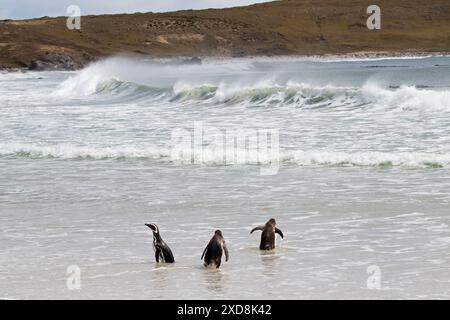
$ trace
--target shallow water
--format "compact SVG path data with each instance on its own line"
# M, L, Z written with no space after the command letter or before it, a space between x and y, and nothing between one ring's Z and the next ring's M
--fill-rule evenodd
M0 298L177 298L256 298L279 299L318 298L450 298L449 222L450 180L450 58L436 58L338 61L303 59L247 59L227 61L207 61L200 65L176 65L163 62L110 59L78 72L55 72L0 74ZM197 153L171 154L173 129L194 130L194 122L223 131L233 129L274 129L279 133L279 152L263 159L244 148L235 152L249 156L231 164L223 161L218 140L207 141L211 152L203 153L202 163L190 163ZM199 256L217 228L222 230L230 250L230 259L219 270L203 268ZM259 233L249 235L249 230L274 216L285 235L274 252L259 252ZM143 223L157 222L178 263L171 265L155 265L151 234ZM81 290L68 290L66 268L74 265L81 269ZM271 164L279 159L279 169L274 175L261 175L261 169ZM378 289L370 289L375 278Z

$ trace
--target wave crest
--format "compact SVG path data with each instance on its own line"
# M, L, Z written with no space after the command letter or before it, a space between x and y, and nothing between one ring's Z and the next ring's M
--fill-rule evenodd
M73 75L61 83L53 95L62 98L84 98L93 96L99 99L119 99L123 102L138 99L146 99L150 102L155 101L169 103L178 103L195 105L200 103L221 104L230 104L248 106L267 106L322 107L341 107L366 105L378 109L450 111L450 91L435 88L403 85L390 87L383 86L369 81L360 86L320 85L286 79L277 81L268 73L253 73L240 66L241 73L231 68L237 66L230 62L231 66L218 64L195 66L183 66L137 63L115 59L95 63Z
M232 164L241 165L245 164L260 165L275 163L281 163L308 167L333 166L380 167L442 168L450 168L450 153L441 154L421 152L382 152L374 151L354 152L311 150L307 151L299 150L282 150L278 153L267 154L256 150L243 149L231 150L239 160L232 163L227 162L222 155L220 148L209 148L205 150L182 150L173 154L170 147L143 146L115 147L88 147L65 144L55 145L40 145L12 143L8 144L0 144L0 157L35 158L41 159L52 158L67 160L144 159L175 163L187 165L192 164L215 165L219 166ZM230 150L221 150L226 152Z

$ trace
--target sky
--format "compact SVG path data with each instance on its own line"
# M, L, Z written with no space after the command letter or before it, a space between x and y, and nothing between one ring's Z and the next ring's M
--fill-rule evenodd
M23 19L47 16L65 16L67 7L71 5L78 5L81 9L81 15L92 14L117 13L151 12L163 12L187 9L195 9L218 8L238 6L261 2L266 2L269 0L0 0L0 19Z

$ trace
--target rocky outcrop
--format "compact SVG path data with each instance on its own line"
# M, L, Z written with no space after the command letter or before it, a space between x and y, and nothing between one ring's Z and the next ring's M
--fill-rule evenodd
M39 71L50 70L75 70L80 68L84 65L79 61L75 61L72 56L65 54L53 53L49 53L40 59L32 60L28 67L29 70Z

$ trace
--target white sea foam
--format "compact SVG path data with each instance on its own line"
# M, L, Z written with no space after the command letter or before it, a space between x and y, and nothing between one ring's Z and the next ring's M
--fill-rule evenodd
M203 299L230 297L271 299L364 298L449 298L448 271L448 215L450 180L450 129L445 100L450 83L449 57L376 63L380 68L360 68L373 63L325 63L254 59L236 61L206 62L201 66L174 66L115 60L99 63L75 73L52 72L39 74L39 78L0 78L0 234L7 235L0 243L0 285L6 298L141 298L165 299L188 295ZM238 156L233 163L224 157L220 141L212 138L243 129L279 130L279 155L241 148L227 150ZM233 249L233 257L220 273L202 272L198 255L199 239L205 239L215 228L220 228ZM248 229L274 215L287 238L275 254L259 256L257 235L249 239ZM151 249L151 234L145 230L144 222L154 222L160 225L178 261L175 268L154 267ZM180 142L178 152L172 151L171 129L191 135L195 147L198 120L202 122L204 150L190 150ZM78 264L89 283L79 293L64 289L65 269L72 263ZM366 290L367 266L378 265L390 275L382 281L382 290ZM257 284L268 277L277 278L269 295ZM277 174L262 177L263 171L280 159ZM107 274L118 275L108 290L102 290L108 283ZM59 84L60 96L47 97ZM395 64L407 67L395 69L386 66ZM233 285L222 288L223 280Z
M389 88L371 81L359 86L338 85L326 82L322 83L294 80L290 78L277 78L277 72L253 74L246 69L251 67L252 60L236 61L232 60L227 63L208 63L201 65L178 65L147 63L120 58L116 58L95 63L71 76L60 84L52 95L60 98L87 97L99 94L103 97L112 98L125 95L131 100L137 97L145 96L151 100L162 95L167 103L180 101L195 103L207 101L217 103L247 103L253 105L293 105L297 107L320 106L334 106L369 104L383 108L397 108L401 110L413 109L427 111L450 111L450 91L432 88L420 88L404 85L394 88ZM219 78L210 78L210 74L222 74ZM286 72L286 69L281 69L280 73Z
M159 159L157 158L168 157L170 154L170 150L165 150L161 148L154 148L148 147L144 148L132 147L106 147L78 146L69 144L47 145L41 145L17 143L2 143L0 146L0 156L11 156L37 158L77 159L101 159L138 158Z
M137 85L147 86L153 88L162 88L171 87L179 79L203 78L213 73L230 73L239 70L245 70L245 63L237 61L228 61L228 63L216 63L200 65L159 63L155 60L135 60L121 57L117 57L100 61L93 63L84 69L75 73L60 84L54 93L55 96L68 98L92 95L98 92L98 87L107 81L114 80L133 83Z
M173 153L171 147L152 147L146 146L110 147L77 146L68 144L52 145L40 145L13 143L8 144L2 143L0 147L0 157L9 156L31 158L52 158L69 160L74 159L93 159L97 160L108 159L141 159L158 160L183 164L223 165L238 164L267 164L277 162L302 166L372 166L395 167L399 166L410 167L450 167L450 153L443 154L420 152L379 152L375 151L355 152L312 150L305 151L301 150L292 151L284 150L272 154L258 150L245 148L233 149L224 149L220 146L210 146L204 149L184 149ZM226 159L227 152L234 155L233 159Z
M286 155L284 160L293 162L303 166L314 165L320 166L327 165L331 166L342 165L365 166L394 166L417 167L437 167L450 165L450 154L440 154L420 152L383 152L371 151L357 152L323 151L295 151Z
M105 68L103 63L96 63L98 64L93 64L85 69L71 76L63 82L58 86L57 90L54 91L53 96L58 97L73 97L86 96L91 95L97 92L97 86L103 81L114 79L113 75L108 73L108 68Z
M408 109L433 110L450 111L450 91L425 89L419 89L413 86L407 86L403 85L396 89L392 90L380 87L375 84L369 83L363 86L362 91L363 97L367 100L382 106L390 106Z

